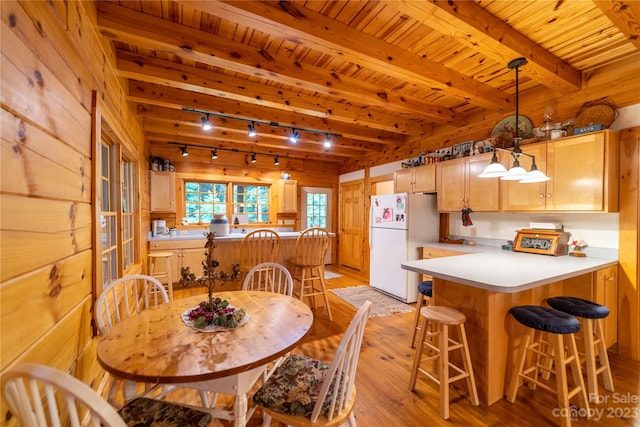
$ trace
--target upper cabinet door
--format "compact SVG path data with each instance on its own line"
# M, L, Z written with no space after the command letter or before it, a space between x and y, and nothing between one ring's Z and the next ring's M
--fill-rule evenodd
M175 191L175 172L164 171L160 172L156 171L150 171L150 212L176 212Z
M604 131L547 142L547 165L551 181L547 181L546 209L556 211L589 211L614 212L618 210L618 189L617 132Z
M500 207L500 185L498 179L490 178L479 178L478 176L491 161L492 153L478 155L437 163L437 196L438 212L450 212L459 211L466 207L478 212L498 211Z

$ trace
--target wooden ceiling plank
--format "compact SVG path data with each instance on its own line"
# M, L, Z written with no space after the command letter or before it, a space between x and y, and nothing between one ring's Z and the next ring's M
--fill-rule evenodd
M513 59L524 56L529 62L521 71L541 83L556 90L565 92L579 90L581 86L581 73L499 19L471 1L442 0L423 2L408 0L403 0L393 4L430 27L464 45L469 46L498 62L506 65ZM456 24L450 23L453 18Z
M417 118L423 118L432 121L462 125L466 124L466 116L445 108L388 91L382 91L375 85L365 83L356 79L341 76L324 69L301 63L295 59L251 47L205 32L199 32L187 27L123 8L107 2L99 5L99 25L104 36L110 38L154 50L168 51L180 57L189 58L203 63L270 80L331 96L337 96L394 111L410 113Z
M407 79L419 85L452 93L474 104L487 108L501 110L512 110L512 101L510 96L488 85L473 80L438 63L402 50L393 45L328 18L316 12L296 6L289 2L261 2L249 1L237 2L215 1L193 1L191 6L199 8L206 12L232 21L239 22L265 32L295 39L318 50L376 69L380 69L401 79Z
M213 73L187 66L150 57L143 58L135 54L119 52L117 66L120 76L136 80L149 82L234 100L307 115L389 131L400 131L411 134L422 133L422 126L416 122L400 120L379 109L352 106L289 91L251 81Z
M286 126L315 129L338 134L351 139L385 144L402 142L406 138L402 135L373 129L359 127L354 131L354 127L306 116L285 112L276 111L259 106L252 106L242 105L235 101L223 99L213 99L208 96L173 88L155 85L149 83L129 81L129 101L162 106L175 109L181 109L186 105L195 105L195 107L206 111L249 118L269 117L269 120Z
M598 7L628 39L637 49L640 49L640 5L637 1L629 0L624 1L616 0L593 0Z

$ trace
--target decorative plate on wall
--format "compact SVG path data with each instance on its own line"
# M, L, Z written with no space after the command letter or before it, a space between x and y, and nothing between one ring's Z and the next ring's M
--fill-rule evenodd
M515 125L515 115L512 115L500 121L494 128L491 133L492 138L493 137L501 133L506 132L514 133ZM525 116L518 115L519 129L519 137L524 139L533 137L533 129L531 121Z

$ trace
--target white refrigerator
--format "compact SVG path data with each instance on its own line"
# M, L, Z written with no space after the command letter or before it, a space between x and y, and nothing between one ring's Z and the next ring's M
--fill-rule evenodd
M436 206L436 196L432 194L414 194L400 193L388 195L371 195L370 254L370 286L388 295L407 303L417 302L417 286L419 282L419 274L401 269L401 262L418 259L418 248L427 243L438 241L439 229L439 216Z

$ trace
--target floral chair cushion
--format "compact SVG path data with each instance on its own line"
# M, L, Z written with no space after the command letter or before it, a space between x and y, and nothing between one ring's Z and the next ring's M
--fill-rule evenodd
M153 399L141 398L137 398L128 403L118 411L120 415L129 427L204 427L209 425L212 420L212 416L208 413L173 403Z
M298 416L310 417L328 369L330 365L325 362L313 359L303 355L290 355L253 396L253 401L261 406L279 413ZM331 403L325 400L321 414L325 416Z

